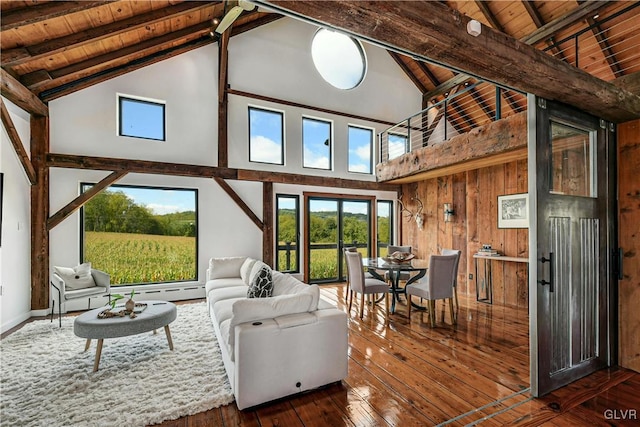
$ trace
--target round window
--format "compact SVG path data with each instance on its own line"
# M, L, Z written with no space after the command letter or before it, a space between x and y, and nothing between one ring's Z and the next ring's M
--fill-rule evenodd
M354 88L360 84L364 78L366 69L366 62L363 48L359 42L352 38L343 34L325 29L321 29L316 32L313 40L311 52L313 61L316 68L325 81L339 89L350 89Z

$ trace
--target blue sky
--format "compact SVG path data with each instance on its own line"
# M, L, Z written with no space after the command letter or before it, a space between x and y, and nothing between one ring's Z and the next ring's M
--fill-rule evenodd
M117 187L109 188L114 191L121 191L134 200L137 205L144 205L152 210L156 214L162 214L186 211L190 210L195 212L195 192L191 191L175 190L150 189L142 188Z
M121 97L120 111L121 121L121 131L123 135L135 137L147 138L161 140L165 140L164 129L164 104L158 104Z

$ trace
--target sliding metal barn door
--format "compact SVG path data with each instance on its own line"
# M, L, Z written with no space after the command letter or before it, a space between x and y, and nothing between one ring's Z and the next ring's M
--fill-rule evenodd
M531 265L532 280L530 298L535 298L531 315L532 329L531 349L532 367L532 395L540 396L569 383L611 363L615 339L614 325L615 279L613 272L613 250L615 246L615 154L613 125L570 107L538 98L530 101L530 109L535 102L535 130L530 126L530 131L535 132L535 144L530 140L530 165L534 167L534 179L530 174L530 192L535 181L535 207L537 219L531 232L535 233L536 245L532 247L532 254L536 255L535 263Z

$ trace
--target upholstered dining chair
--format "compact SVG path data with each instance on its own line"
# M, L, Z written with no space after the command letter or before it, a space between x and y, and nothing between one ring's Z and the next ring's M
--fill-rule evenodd
M454 286L453 284L454 289L453 291L454 293L455 309L459 311L459 307L457 291L457 279L458 273L459 263L461 252L460 250L451 249L447 249L443 248L441 251L441 255L457 255L457 258L455 266L455 273Z
M353 292L361 294L360 309L360 318L363 319L365 300L365 294L370 296L372 314L375 307L375 294L384 294L386 310L385 318L388 323L389 316L389 287L386 282L373 278L365 278L364 268L362 262L362 254L358 252L353 252L345 251L345 255L348 275L349 298L348 310L350 314L353 301Z
M355 247L345 247L343 248L343 252L357 252L357 247L353 246ZM368 278L373 278L373 277L370 272L365 272L365 279ZM348 303L348 301L349 291L345 292L345 303ZM345 257L345 263L346 261L346 255ZM347 269L348 271L348 266Z
M51 285L57 291L58 303L59 324L61 328L61 315L63 306L67 301L82 298L87 298L88 302L88 310L91 306L91 297L104 296L108 296L110 302L110 275L100 270L93 269L85 264L72 268L54 267L54 271L52 275ZM55 312L55 300L52 293L52 300L51 323Z
M388 245L387 248L388 249L387 256L389 256L395 252L401 252L412 253L412 246L404 246ZM409 271L400 271L398 281L407 281L411 277ZM390 271L385 271L385 279L388 283L392 279ZM392 274L398 274L397 272Z
M405 287L408 303L408 317L411 318L411 296L417 296L428 301L429 305L428 309L430 318L431 327L435 327L435 301L441 299L449 299L450 315L452 324L456 324L456 318L453 307L453 289L456 272L457 255L431 255L430 257L428 273L426 277Z

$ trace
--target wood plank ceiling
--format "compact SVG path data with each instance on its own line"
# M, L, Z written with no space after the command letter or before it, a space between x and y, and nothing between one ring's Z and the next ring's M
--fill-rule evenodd
M212 20L221 19L231 5L220 1L176 1L172 0L108 1L4 1L0 2L0 48L2 69L21 83L44 102L49 101L100 82L216 41L210 34L215 25ZM447 6L558 58L582 69L602 80L611 81L640 71L640 10L636 1L554 1L443 1ZM476 81L444 67L421 61L393 52L389 52L398 65L424 95L425 103L437 101ZM458 98L450 120L458 129L466 131L496 114L496 97L493 86L478 86ZM282 16L264 11L243 12L231 29L232 36L269 23ZM505 105L503 117L522 111L527 106L523 95L507 90L501 95Z

